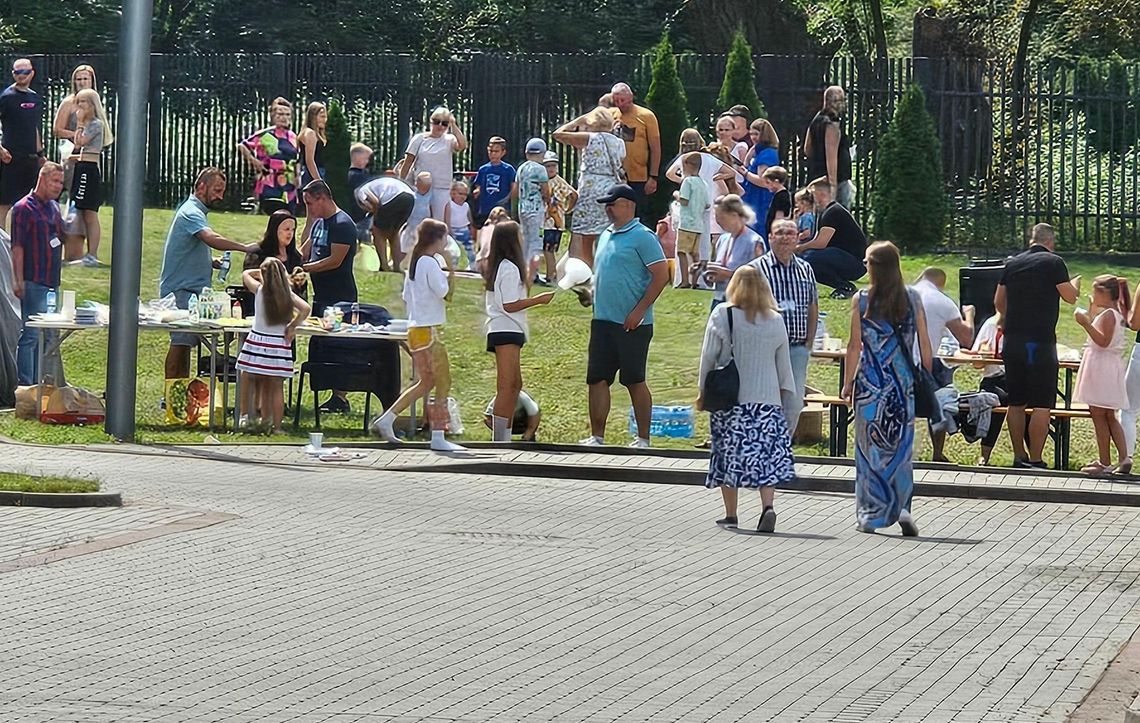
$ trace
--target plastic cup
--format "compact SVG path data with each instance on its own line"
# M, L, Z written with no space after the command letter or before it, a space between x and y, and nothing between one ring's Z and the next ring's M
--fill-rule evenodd
M76 308L76 292L73 290L64 290L62 293L62 304L61 311L64 316L69 319L74 319Z
M323 442L323 432L309 432L309 446L314 450L318 450L322 448Z

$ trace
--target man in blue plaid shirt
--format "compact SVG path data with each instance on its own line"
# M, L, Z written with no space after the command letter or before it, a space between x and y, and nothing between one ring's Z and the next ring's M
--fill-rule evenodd
M14 293L21 301L21 314L23 326L17 346L17 370L19 385L39 384L39 371L36 367L36 330L26 327L30 316L48 311L47 294L58 289L62 262L62 222L58 201L64 182L64 172L59 164L48 162L40 168L35 187L11 208L11 235Z

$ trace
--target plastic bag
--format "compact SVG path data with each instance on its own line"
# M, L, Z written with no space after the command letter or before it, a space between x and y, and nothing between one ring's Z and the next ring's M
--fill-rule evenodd
M41 385L28 385L26 386L17 386L15 393L15 416L19 419L38 419L43 409L37 409L37 401L40 393ZM57 387L47 384L42 384L42 398L45 403Z
M45 407L40 418L44 423L69 424L88 424L101 423L105 417L105 407L100 396L86 389L68 386L55 389L47 399Z
M208 423L210 396L208 385L199 378L165 379L166 424L172 425L179 424L190 426L198 424L204 425Z

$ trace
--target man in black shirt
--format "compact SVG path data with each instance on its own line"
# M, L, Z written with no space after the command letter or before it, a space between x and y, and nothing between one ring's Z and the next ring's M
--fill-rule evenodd
M12 205L28 194L36 184L39 168L44 162L43 144L40 129L43 111L42 97L30 88L35 73L30 60L22 58L14 61L12 70L14 82L0 94L0 129L2 133L2 144L0 148L0 161L3 165L0 171L0 227L7 228L7 216Z
M854 295L856 288L852 282L864 276L866 269L863 261L867 245L866 235L847 209L833 200L831 184L824 178L819 178L810 185L817 209L822 209L817 221L817 231L815 237L798 245L797 251L811 266L818 282L835 289L830 298L847 299Z
M357 242L355 225L350 216L336 205L326 181L316 179L303 188L303 197L307 213L315 219L311 225L309 237L304 240L300 251L302 258L308 261L301 267L310 275L313 291L313 314L320 317L326 308L340 302L356 302L358 298L352 266ZM334 391L333 396L320 407L320 411L330 413L347 413L351 410L344 392ZM310 343L322 341L315 337Z
M830 86L824 91L823 106L810 123L805 136L803 151L808 161L808 174L810 178L826 178L831 184L835 198L840 205L850 209L855 187L852 182L850 143L843 131L840 122L846 110L846 94L840 86Z
M1032 231L1029 248L1007 262L995 294L995 309L1003 317L1004 345L1003 356L1006 372L1008 399L1008 424L1014 455L1014 467L1046 468L1042 455L1053 407L1056 403L1058 374L1056 335L1060 299L1073 304L1079 296L1080 277L1069 278L1065 262L1054 253L1055 233L1049 224L1037 224ZM1027 457L1025 446L1026 407L1034 409L1029 424L1029 448Z

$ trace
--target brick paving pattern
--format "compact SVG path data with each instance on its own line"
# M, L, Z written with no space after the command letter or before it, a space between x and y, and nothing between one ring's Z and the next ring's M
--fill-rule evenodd
M369 468L411 461L423 452L373 452L360 464L301 463L278 451L243 448L260 462L225 461L233 447L147 452L22 448L20 470L55 472L81 465L123 493L129 507L67 516L0 507L0 551L24 555L42 539L45 544L164 523L162 516L206 509L237 516L221 524L0 575L0 601L7 623L0 650L5 672L0 719L6 721L312 721L1064 721L1140 623L1140 508L924 498L914 510L924 538L855 533L851 498L826 494L785 494L777 497L780 534L768 537L717 529L711 521L721 513L717 492L684 486L501 477ZM742 523L755 525L759 500L745 494Z

